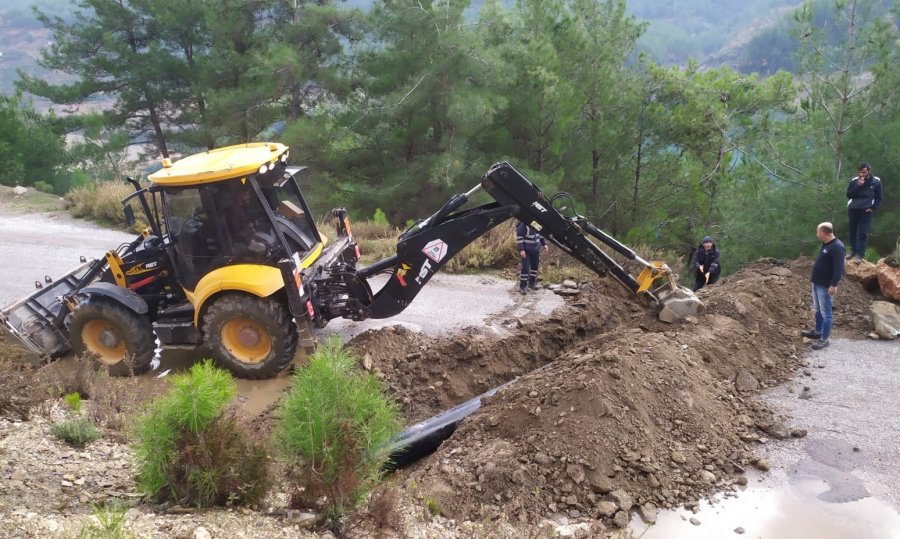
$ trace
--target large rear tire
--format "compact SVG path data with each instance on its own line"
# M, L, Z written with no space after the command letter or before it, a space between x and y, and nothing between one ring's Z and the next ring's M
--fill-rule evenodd
M283 304L275 300L240 294L230 294L216 299L204 316L203 329L205 342L217 362L240 378L257 379L274 378L294 360L298 342L297 330L288 311Z
M80 304L73 312L69 324L69 338L75 354L86 354L92 356L100 367L107 366L111 375L118 376L127 376L148 371L154 356L156 340L149 319L136 313L123 305L104 299L90 299Z

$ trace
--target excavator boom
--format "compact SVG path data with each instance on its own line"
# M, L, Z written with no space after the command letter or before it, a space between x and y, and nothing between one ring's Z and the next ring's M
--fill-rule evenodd
M391 317L404 310L436 272L467 245L504 221L514 218L531 225L549 241L602 276L611 275L631 292L647 298L660 308L661 319L670 322L697 313L702 306L693 293L677 284L677 277L665 263L644 261L634 251L607 234L581 216L566 217L556 209L544 193L509 163L503 162L492 166L473 189L463 194L455 195L431 216L415 224L399 237L396 255L357 270L339 267L306 280L311 283L316 325L323 326L330 318L341 317L357 320ZM637 279L588 237L594 237L624 257L644 266ZM481 188L494 198L495 202L463 210L459 210ZM374 295L366 282L370 276L391 271L390 280Z

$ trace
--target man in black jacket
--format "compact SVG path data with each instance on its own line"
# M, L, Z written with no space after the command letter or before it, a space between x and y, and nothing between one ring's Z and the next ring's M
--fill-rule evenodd
M695 292L707 284L714 284L718 279L721 271L720 264L720 254L711 236L706 236L698 247L693 258L692 267L694 269L695 279L693 290Z
M870 164L862 163L858 168L858 174L850 180L846 194L848 201L848 229L851 252L847 259L855 257L858 263L865 256L868 234L871 228L873 217L882 202L883 196L882 184L879 178L872 175Z
M834 236L833 225L827 221L818 225L816 234L822 245L813 266L811 277L812 289L813 309L815 313L815 330L801 330L801 336L815 340L812 345L812 349L819 350L829 345L829 339L833 323L832 307L833 299L837 292L838 284L842 277L844 270L844 260L845 250L841 241Z
M537 279L541 246L546 251L548 247L544 238L539 234L538 230L520 221L516 227L516 235L517 249L522 260L520 273L519 292L524 295L527 287L533 290L538 290Z

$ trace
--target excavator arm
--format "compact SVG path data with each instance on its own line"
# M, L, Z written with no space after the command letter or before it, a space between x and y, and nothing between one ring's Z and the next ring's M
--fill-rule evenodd
M660 314L663 320L672 321L696 313L701 304L690 291L677 285L677 278L665 263L644 261L632 250L605 233L582 216L565 217L536 186L510 164L503 162L492 166L473 189L463 194L455 195L430 217L415 224L399 237L396 255L357 270L343 264L318 269L318 275L306 280L310 285L312 299L307 310L320 328L331 318L341 317L357 320L392 317L404 310L429 280L456 254L473 241L504 221L514 218L533 226L549 241L602 276L609 274L633 293L646 297L663 310L670 304L667 315ZM644 269L636 279L611 257L590 240L591 235L621 255L642 265ZM483 189L497 201L465 210L460 210L479 189ZM389 281L374 295L367 282L368 277L391 271Z

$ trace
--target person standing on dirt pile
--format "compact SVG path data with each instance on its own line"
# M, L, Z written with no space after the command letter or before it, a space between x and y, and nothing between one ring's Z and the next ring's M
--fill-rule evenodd
M519 292L524 295L527 287L533 290L538 290L537 279L541 246L547 252L549 249L544 238L539 234L537 230L522 222L519 222L516 227L516 233L517 249L522 260L520 273Z
M874 215L882 203L883 193L881 180L871 174L871 166L867 163L861 163L858 168L858 174L850 180L846 194L848 201L848 228L851 253L846 257L849 259L856 258L857 262L861 261L865 254L868 236Z
M841 241L835 237L833 226L830 222L824 222L818 225L816 232L817 238L822 242L822 246L814 263L811 276L813 308L815 315L815 330L801 330L801 336L815 340L811 346L815 351L828 346L833 323L832 306L833 299L837 292L837 286L843 275L845 249Z
M692 265L695 275L695 281L693 289L695 292L706 285L715 283L718 279L721 271L720 262L720 253L715 245L713 238L709 236L705 236L696 251L693 260Z

